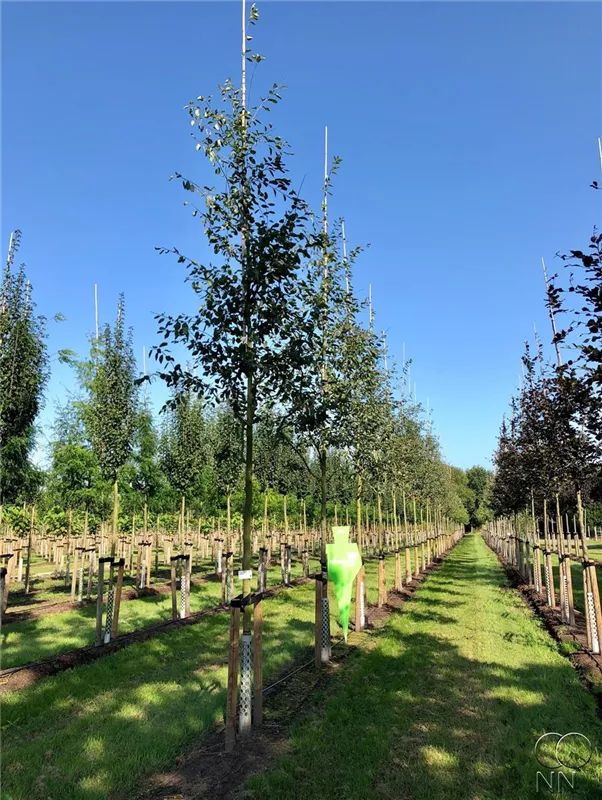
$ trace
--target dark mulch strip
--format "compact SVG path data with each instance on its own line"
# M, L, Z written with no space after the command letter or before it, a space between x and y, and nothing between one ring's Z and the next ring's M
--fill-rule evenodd
M315 698L327 690L336 678L344 662L349 658L361 655L358 646L350 642L346 647L333 646L331 663L318 670L312 665L295 672L296 664L291 664L272 680L275 686L264 691L264 724L247 738L239 739L233 752L226 754L223 724L202 737L201 742L177 758L173 769L154 774L145 780L143 789L137 800L228 800L243 799L246 784L251 777L270 768L275 759L289 751L291 727L305 717L322 711L320 700ZM445 554L398 592L394 590L388 593L387 602L382 608L370 607L367 613L366 636L370 630L378 630L392 613L403 611L405 602L412 597L424 580L444 562ZM291 677L278 684L289 673Z
M593 695L596 701L598 717L602 718L602 657L593 653L588 649L585 616L579 611L575 609L575 626L570 626L562 622L560 610L548 607L545 596L535 590L535 586L525 584L523 578L513 566L509 564L504 557L497 553L498 559L510 581L511 587L521 595L535 614L542 622L545 628L558 644L567 643L581 648L572 653L568 653L561 649L560 652L569 659L577 671L583 684Z
M220 605L194 613L183 619L171 620L118 636L114 641L98 646L93 645L64 653L43 661L33 663L0 671L0 682L3 692L14 691L25 688L48 676L86 664L109 655L129 645L141 642L178 628L196 624L205 617L226 611L228 607ZM268 599L286 588L279 586L267 590L264 594L264 598ZM306 583L308 579L299 578L291 581L290 588Z

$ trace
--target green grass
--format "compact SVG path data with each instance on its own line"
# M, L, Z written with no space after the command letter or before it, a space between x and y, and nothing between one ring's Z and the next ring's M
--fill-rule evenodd
M48 658L73 649L94 644L95 636L96 604L47 615L3 626L1 636L2 657L1 662L4 669ZM119 634L126 633L171 619L171 594L166 594L121 602L119 621ZM192 587L190 599L191 613L218 605L221 601L221 582L212 580ZM280 577L280 567L272 567L269 572L269 585L275 585ZM294 561L293 578L301 574L301 566ZM193 577L200 577L199 573L195 571ZM206 573L211 568L207 564Z
M0 638L1 644L1 667L6 669L44 659L78 648L94 644L95 632L96 605L88 605L81 608L61 612L3 626ZM120 608L119 634L126 633L171 619L171 594L123 601ZM192 587L190 599L191 613L217 605L221 602L221 583L215 580ZM371 561L367 563L368 585L368 603L376 604L377 599L377 561ZM386 559L386 571L389 588L394 584L394 557ZM280 566L274 566L269 570L268 586L278 585L280 578ZM295 560L292 566L292 578L301 576L301 563ZM313 560L309 569L317 569L317 563ZM207 563L206 571L211 570ZM194 572L193 577L200 573Z
M222 614L205 618L201 623L136 644L92 664L45 679L29 689L5 695L2 703L3 789L2 800L40 800L52 797L67 800L102 800L132 797L143 775L172 763L179 750L224 717L227 668L228 615ZM264 609L264 680L294 660L311 658L313 639L314 585L310 583L266 601ZM333 618L333 633L338 628Z
M169 765L187 743L200 736L223 718L225 703L228 615L222 614L205 618L201 623L141 642L91 664L50 677L25 690L4 695L2 706L2 800L39 800L56 797L67 800L130 799L143 776ZM314 582L280 594L264 604L264 682L291 664L310 660L313 650ZM368 595L376 600L377 561L367 563ZM331 604L331 627L334 638L341 636L334 600ZM387 560L387 574L390 584L394 574L394 559Z
M549 780L549 771L540 767L532 752L537 738L547 732L579 732L589 737L595 749L602 743L602 726L596 717L594 700L581 685L570 664L508 584L497 561L479 535L466 537L408 605L408 613L392 615L382 632L367 640L360 653L345 663L322 698L314 698L316 712L292 728L292 750L266 774L252 779L245 797L261 800L304 798L363 800L369 796L385 800L531 800L537 796L562 797L549 791L540 778L540 793L535 792L538 768ZM574 776L575 788L567 794L578 799L601 797L602 761L597 753L584 770Z

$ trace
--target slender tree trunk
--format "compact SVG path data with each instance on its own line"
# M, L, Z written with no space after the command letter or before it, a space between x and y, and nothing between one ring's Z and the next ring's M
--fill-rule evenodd
M116 475L113 485L113 505L112 530L111 556L115 557L116 542L118 534L118 525L119 503L118 480Z
M395 549L399 549L399 530L397 513L396 498L396 492L392 488L391 492L392 496L392 507L393 519L395 542Z
M356 505L356 540L361 557L362 554L362 528L361 505L362 481L361 475L357 475Z
M326 457L326 448L324 444L320 451L321 489L321 570L320 581L316 582L315 648L316 666L326 663L330 660L331 653L330 634L327 561L326 552L327 524L327 512L326 501L327 493L326 468L327 464Z
M181 497L180 523L180 548L182 549L183 544L185 536L184 532L185 530L185 494L183 493Z
M245 429L245 467L244 482L245 492L243 514L243 537L242 570L247 571L252 569L252 543L251 538L252 528L253 492L253 423L255 402L253 381L250 375L247 382L247 411ZM251 630L252 608L249 603L244 608L243 623L243 632L248 634ZM251 593L251 579L243 579L242 592L245 597Z
M320 453L321 490L321 559L324 565L326 564L326 549L327 527L327 468L326 447L322 446Z
M283 496L283 518L284 524L285 538L288 542L288 524L287 501L287 496L285 493Z
M267 543L268 527L268 494L267 489L264 492L264 504L262 525L263 535L263 547L265 548Z
M34 527L35 513L35 505L32 505L28 539L27 556L27 560L25 578L25 594L29 594L30 588L30 570L31 556L32 536Z
M226 546L226 552L230 552L231 546L231 489L228 487L226 498L227 502L227 523Z

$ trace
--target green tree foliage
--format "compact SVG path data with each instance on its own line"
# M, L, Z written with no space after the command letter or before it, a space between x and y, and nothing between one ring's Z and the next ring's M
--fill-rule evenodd
M135 430L133 464L134 469L132 483L133 488L143 496L150 509L159 512L162 508L153 506L153 501L165 486L166 479L159 463L159 438L150 409L146 404L138 413Z
M490 498L493 479L492 473L481 466L476 465L466 471L467 484L469 488L474 494L474 507L470 512L470 524L474 527L480 527L493 517L490 505Z
M586 502L596 495L600 481L600 442L588 432L585 422L587 413L582 402L583 384L573 370L560 366L553 368L540 362L539 374L535 369L539 357L532 357L528 345L524 354L525 379L519 395L512 400L510 424L504 423L500 432L495 458L496 472L492 492L492 508L498 514L515 514L530 505L532 494L538 504L558 494L565 508L573 508L578 490Z
M242 476L242 470L244 447L244 438L243 431L240 421L229 408L225 407L218 410L215 427L213 455L216 487L219 494L229 499Z
M90 448L79 444L68 443L54 445L53 456L48 481L48 495L59 509L88 509L95 506L102 492L101 477L96 457Z
M208 457L208 447L202 401L188 392L175 395L163 427L160 444L162 468L179 497L184 508L185 500L199 480Z
M80 366L82 375L87 375L88 400L82 406L88 436L97 459L103 477L113 483L113 536L117 535L119 514L118 472L129 460L133 450L138 408L138 388L136 380L136 368L132 342L132 330L125 330L125 307L123 294L118 303L116 322L113 327L107 323L93 350L93 362L86 362Z
M138 390L136 382L136 366L133 350L131 329L126 333L124 297L119 298L116 321L113 328L107 323L102 333L95 353L97 357L89 387L89 400L84 409L88 435L104 477L115 481L118 471L127 461L133 452L138 406Z
M201 219L207 240L217 262L204 265L172 249L187 268L199 310L192 315L158 316L161 344L153 351L161 367L160 375L168 385L228 404L245 429L245 502L243 514L243 569L251 569L251 531L253 508L253 431L260 407L288 403L299 380L299 372L309 356L308 343L312 334L301 301L302 280L301 265L307 251L306 208L291 185L285 162L288 146L263 119L280 99L278 86L274 86L255 108L247 108L244 81L239 89L228 79L220 88L220 102L214 105L211 97L199 97L187 106L198 150L202 151L225 186L221 191L178 175L185 190L205 199L205 209L194 208L192 215ZM186 346L200 374L180 365L170 350L170 344ZM259 61L262 57L247 51L246 60ZM250 627L249 611L245 611L245 631ZM250 592L250 581L245 581L242 592ZM251 24L256 20L256 9L251 10Z
M9 255L0 288L0 503L28 500L34 496L40 486L42 475L30 462L30 456L35 444L35 421L43 401L43 395L48 376L48 355L45 340L45 318L35 314L31 285L27 279L24 264L16 272L13 268L14 256L20 243L20 232L16 231L12 239Z

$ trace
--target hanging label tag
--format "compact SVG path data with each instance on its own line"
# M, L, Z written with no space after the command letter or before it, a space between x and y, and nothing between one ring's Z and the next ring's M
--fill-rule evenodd
M252 570L242 570L238 571L238 576L239 580L252 579Z

